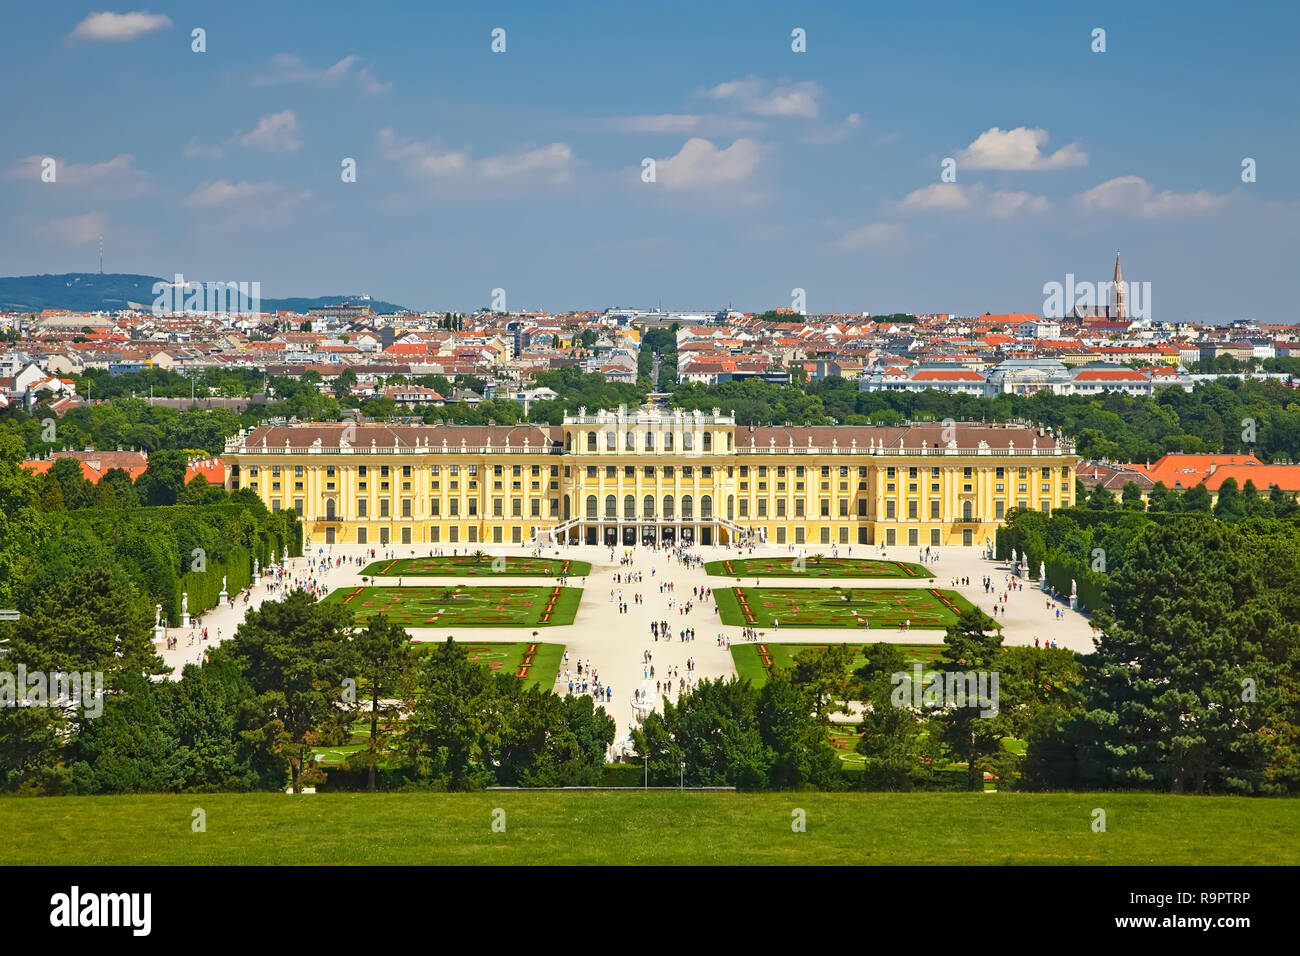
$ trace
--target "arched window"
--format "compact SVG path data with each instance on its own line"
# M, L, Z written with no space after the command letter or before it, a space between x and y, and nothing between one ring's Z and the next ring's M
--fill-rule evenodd
M588 495L586 502L586 516L593 519L597 517L597 510L598 506L597 497L594 495Z
M334 499L326 499L326 520L333 520L335 517L335 513L336 505Z
M712 519L712 500L710 495L702 495L700 501L700 508L701 518L707 520Z
M730 431L727 434L727 451L733 451L733 435Z
M597 450L597 437L595 432L589 432L587 438L587 451L594 452Z
M972 503L966 500L963 504L963 520L968 521L972 520Z
M607 451L617 451L616 440L616 434L613 430L607 433L607 442L606 440Z
M617 504L616 497L611 494L606 496L605 503L605 517L617 517Z
M681 501L681 510L682 518L688 520L693 518L693 499L691 495L683 495Z
M565 441L565 449L566 453L572 451L572 432L566 432Z
M627 451L636 451L636 433L633 431L626 432L625 447Z
M665 495L663 501L663 517L670 520L674 518L674 499L672 495Z
M629 519L635 518L635 499L633 495L626 495L624 499L624 518Z
M674 438L672 432L666 432L664 435L664 442L663 447L664 451L674 451Z
M645 451L653 451L655 446L654 432L647 432L645 438Z
M684 450L689 451L693 450L693 432L688 431L684 433L683 444Z
M643 503L643 517L652 519L655 515L655 500L653 495L646 494L644 498Z
M712 432L705 432L703 435L703 451L708 452L712 450Z

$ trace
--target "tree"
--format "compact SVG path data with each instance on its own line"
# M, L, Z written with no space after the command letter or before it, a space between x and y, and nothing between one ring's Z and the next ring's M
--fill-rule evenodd
M13 625L9 660L24 663L29 669L48 672L103 671L108 682L118 672L157 674L168 670L155 652L152 639L153 611L122 568L101 557L82 563L76 558L59 567L45 566L44 575L30 580L20 607L23 616Z
M849 712L845 701L849 693L850 679L848 668L854 653L852 646L845 644L833 644L823 648L806 649L797 656L791 677L791 682L809 694L814 712L820 721L826 712Z
M1137 483L1133 481L1129 481L1123 486L1121 500L1123 509L1128 510L1141 511L1145 510L1145 504L1142 498L1141 490Z
M1182 495L1181 510L1185 512L1193 512L1207 514L1211 514L1211 496L1203 481L1202 481Z
M762 741L772 755L767 784L771 789L792 789L810 784L824 790L841 789L845 783L839 758L830 743L826 726L813 712L813 700L806 688L798 686L787 676L778 674L762 687L758 702L758 723Z
M370 618L365 629L356 632L351 639L358 668L357 684L370 687L370 733L364 761L368 769L368 790L375 791L377 763L386 752L387 732L385 723L396 718L402 710L401 689L411 665L410 637L403 627L389 621L386 615L380 614Z
M1088 508L1092 510L1112 510L1116 505L1114 495L1099 482L1088 496L1087 503Z
M445 643L434 646L426 655L418 674L418 686L404 737L408 758L420 775L449 790L479 789L495 780L491 764L499 746L503 722L502 689L487 666L470 661L465 647L449 637Z
M60 483L54 473L51 471L46 473L44 491L42 497L42 510L49 512L62 512L65 508L65 502Z
M154 506L176 504L180 499L185 487L184 479L187 468L186 456L179 450L163 449L151 452L146 470L136 481L136 489L143 504Z
M1245 502L1240 494L1236 480L1229 476L1221 483L1217 500L1213 508L1213 513L1215 517L1231 523L1241 520L1245 515Z
M1080 716L1062 732L1076 755L1074 773L1082 786L1154 789L1178 792L1261 792L1268 756L1267 705L1289 646L1295 649L1297 628L1291 609L1271 598L1269 566L1263 551L1252 553L1238 532L1219 522L1190 516L1147 528L1136 540L1130 555L1108 589L1114 610L1097 612L1102 634L1094 654L1085 659L1085 698ZM1243 700L1246 679L1260 688L1259 703Z
M903 654L896 645L878 643L864 648L865 664L855 672L864 685L864 704L860 726L861 735L855 750L865 758L861 786L868 790L909 791L933 787L935 780L935 767L939 758L936 735L927 731L928 719L908 702L899 707L894 690L910 677Z
M1157 481L1148 495L1148 511L1155 512L1174 512L1180 509L1181 494L1166 487L1162 481Z
M62 494L64 506L68 511L88 507L93 503L94 487L84 476L82 465L78 459L71 457L61 457L55 460L50 472L58 484Z
M982 761L1001 752L1001 740L1007 735L1005 720L1000 714L987 715L968 699L966 706L946 706L933 717L941 738L955 757L967 762L967 788L972 791L982 789ZM945 675L980 673L991 674L998 671L1002 637L994 621L977 608L962 613L954 624L947 627L945 641L947 645L938 668Z
M692 786L728 785L747 790L763 789L770 777L774 754L764 743L757 716L759 693L749 681L733 677L729 680L702 680L692 693L681 696L676 703L664 697L662 713L653 710L632 734L637 754L647 758L650 782L656 785L675 785L681 780Z
M357 661L349 633L353 621L351 612L340 604L318 603L307 591L294 591L281 602L267 602L248 613L229 644L218 647L212 654L228 654L249 680L256 695L255 705L263 728L281 727L290 749L289 765L294 792L301 792L308 753L320 728L348 717L343 680L357 674Z

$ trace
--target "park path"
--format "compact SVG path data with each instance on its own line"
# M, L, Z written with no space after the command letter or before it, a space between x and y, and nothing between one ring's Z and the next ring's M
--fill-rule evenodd
M566 644L569 669L576 679L576 660L590 661L603 684L612 688L613 698L604 705L617 722L617 741L625 742L635 717L633 691L648 687L653 698L654 679L645 679L643 655L649 649L659 681L673 666L685 677L688 656L697 660L692 679L726 677L735 673L730 652L717 642L719 633L740 644L742 627L722 625L711 600L698 601L689 615L679 611L695 587L719 588L734 585L734 577L708 576L702 568L687 568L671 553L640 547L611 549L597 546L569 546L544 550L543 556L591 561L592 571L588 578L570 577L568 584L585 589L573 624L538 628L537 641ZM988 561L978 549L941 548L939 560L926 565L937 575L930 580L772 577L758 579L765 586L935 587L955 590L989 614L1011 576L1007 563ZM1084 615L1066 609L1060 621L1046 605L1047 597L1030 581L1021 591L1009 591L1005 614L997 614L1008 644L1033 646L1035 636L1082 653L1093 650L1092 632ZM238 595L235 607L212 608L203 615L211 640L189 644L190 629L172 628L167 632L179 638L176 651L159 651L178 677L183 664L201 659L204 649L232 635L248 609L280 596L260 582L253 586L248 606ZM879 629L866 630L783 628L762 630L761 640L788 643L858 642L926 643L942 641L942 631ZM411 628L412 637L419 641L444 640L449 634L462 641L513 642L533 640L530 628ZM360 586L364 562L312 572L305 557L290 559L288 570L299 577L314 575L330 589ZM482 577L422 577L402 575L402 585L486 584ZM492 585L537 586L555 582L550 578L500 575L492 577ZM738 557L735 549L697 546L690 553L707 561ZM368 554L366 546L334 545L310 553L338 557ZM782 545L757 546L753 556L793 557L801 553ZM415 557L429 553L407 545L376 552L378 557ZM673 639L655 642L650 633L651 620L667 620ZM523 556L531 553L527 548L478 545L491 555ZM916 561L919 554L909 548L892 548L883 553L889 560ZM615 583L615 576L639 572L645 577L641 583ZM697 630L695 642L679 642L677 632L691 626ZM999 593L985 594L979 580L992 575ZM881 550L855 547L852 557L876 558ZM563 663L554 689L568 692ZM627 615L618 613L618 592L629 606ZM952 578L969 576L972 584L953 586ZM663 582L674 584L672 593L659 593ZM633 562L625 566L618 562L629 551ZM632 601L635 593L644 595L643 605ZM677 697L678 679L674 677L672 697ZM752 585L755 579L746 576L741 585ZM838 555L849 557L846 547Z

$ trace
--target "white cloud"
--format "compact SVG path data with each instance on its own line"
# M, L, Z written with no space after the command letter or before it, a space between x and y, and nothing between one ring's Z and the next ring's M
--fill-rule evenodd
M55 182L49 185L87 189L97 196L112 199L126 199L139 197L150 190L150 181L148 175L134 166L134 157L130 154L121 154L106 162L81 164L69 162L61 158L32 155L23 158L13 165L7 173L9 178L42 183L43 164L46 158L54 158Z
M214 145L210 146L201 143L193 136L185 145L182 150L184 157L191 158L220 159L224 152L223 147Z
M1041 152L1049 137L1047 131L1040 128L1019 127L1004 131L996 126L981 134L965 149L958 153L958 168L1021 171L1053 170L1085 166L1088 161L1087 155L1075 144L1068 144L1048 156Z
M380 152L387 159L403 167L409 178L428 182L443 181L499 186L513 183L542 182L553 185L568 182L579 164L568 144L558 142L535 148L525 148L476 160L468 151L448 149L432 143L399 137L391 127L379 131L378 140Z
M914 191L895 204L899 211L911 213L977 213L992 218L1009 218L1019 213L1044 213L1049 207L1047 198L1021 191L997 191L989 194L984 184L935 183Z
M101 212L92 212L81 215L57 219L38 225L35 229L36 236L41 239L69 245L77 245L95 241L105 232L108 222L108 216Z
M483 178L490 180L499 180L538 175L548 175L554 182L556 176L566 180L572 171L573 155L570 147L563 143L554 143L544 147L484 158L478 162L478 171Z
M688 133L693 131L700 125L701 117L697 115L679 114L661 114L659 115L638 115L610 118L600 121L599 125L611 131L633 133Z
M268 72L253 76L253 85L305 84L328 86L355 81L365 93L374 95L388 91L393 84L379 81L375 77L370 66L363 63L361 57L351 53L329 67L313 67L296 54L280 53L268 60Z
M911 212L969 210L973 204L969 189L955 183L936 183L925 187L915 190L898 203L900 209Z
M244 181L233 183L226 180L216 180L203 183L184 199L183 203L188 206L203 207L220 206L256 197L268 197L275 193L279 188L276 184L267 182L261 183L252 183Z
M124 13L104 12L91 13L77 24L71 35L75 39L98 41L128 41L151 32L172 26L172 20L165 15L149 13L142 11Z
M695 137L688 140L675 156L656 160L656 180L669 189L686 189L722 186L745 182L757 168L759 157L758 143L741 137L724 149L720 149L706 139Z
M295 209L313 198L311 190L292 191L275 182L257 182L216 180L203 183L182 201L182 205L207 211L200 217L193 217L197 228L220 231L245 230L250 226L272 229L293 224Z
M697 95L716 101L734 102L744 111L763 116L795 116L813 119L819 115L821 90L816 82L779 83L768 89L760 79L752 78L730 81L697 91Z
M255 129L238 137L240 144L246 147L275 152L293 152L299 149L302 145L297 117L290 108L277 113L263 116Z
M845 234L836 242L836 246L843 251L850 251L883 248L895 243L901 238L903 230L901 224L878 222L859 227Z
M1216 194L1203 190L1190 193L1176 193L1170 190L1158 191L1149 183L1139 176L1124 176L1109 180L1084 192L1077 197L1079 203L1085 210L1122 213L1147 218L1204 213L1221 207L1227 200L1227 194Z
M1022 212L1033 214L1040 214L1048 211L1049 203L1045 197L1031 194L1023 191L999 191L993 193L986 205L985 210L989 216L996 218L1008 218Z
M862 116L856 112L848 114L843 122L828 127L822 130L812 132L805 136L805 141L817 145L826 145L841 142L847 139L859 130L863 124Z

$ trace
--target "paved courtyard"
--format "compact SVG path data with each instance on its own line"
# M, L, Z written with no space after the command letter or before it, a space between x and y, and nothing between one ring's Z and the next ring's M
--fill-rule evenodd
M576 661L589 661L602 683L613 690L613 700L605 705L618 724L618 741L625 741L635 718L634 690L647 690L655 701L654 684L675 668L673 698L681 680L734 675L731 653L718 643L719 634L739 644L743 628L721 624L712 600L697 601L689 613L682 613L695 587L724 588L736 585L735 577L709 576L702 567L685 568L673 554L641 547L615 548L592 546L548 547L542 556L591 561L591 575L571 577L566 584L585 589L572 625L543 628L540 640L565 644L569 659L561 667L556 689L566 688L565 667L576 675ZM1089 619L1054 600L1048 609L1046 595L1028 580L1022 590L1007 592L1006 585L1013 577L1006 562L988 561L977 548L940 548L938 560L925 565L934 572L933 587L954 590L988 614L1006 593L1005 613L996 614L1008 644L1032 646L1036 637L1082 653L1093 650ZM210 634L209 644L189 643L191 629L171 628L169 634L178 638L176 650L161 652L165 662L179 670L185 663L201 659L205 647L231 636L249 608L276 596L265 583L254 586L248 606L236 595L236 606L209 610L202 619ZM942 640L942 632L875 628L859 634L844 629L760 628L760 639L790 643L810 643L884 641L909 644ZM442 641L449 635L468 642L515 642L532 638L531 627L410 628L411 636L420 641ZM329 590L361 586L365 561L327 570L315 578ZM916 549L855 546L851 556L844 546L838 556L918 561ZM862 588L923 587L926 582L892 578L836 579L834 585ZM339 558L369 554L369 548L353 545L320 546L311 544L311 555ZM736 557L739 551L725 547L695 546L688 553L707 562ZM534 587L549 579L493 575L492 585ZM743 578L745 586L798 587L799 578ZM427 556L428 551L401 545L376 552L376 558ZM402 585L444 587L455 578L425 578L402 575ZM761 545L752 550L755 556L798 556L789 546ZM650 630L651 621L667 621L673 639L655 641ZM306 557L289 561L289 572L301 579L312 575ZM527 555L528 548L475 545L494 555ZM695 642L679 642L678 631L694 627ZM645 651L651 653L656 677L646 679ZM987 595L980 581L989 575L996 591ZM830 587L828 582L809 577L809 587ZM487 584L480 576L465 579L466 584ZM627 584L627 575L643 575L641 582ZM695 671L688 675L687 658L695 658ZM1053 609L1065 606L1064 615L1057 621ZM670 583L674 590L661 594L659 585ZM968 578L972 583L954 585L953 578ZM619 614L620 594L629 613ZM384 586L395 586L397 579L382 579Z

